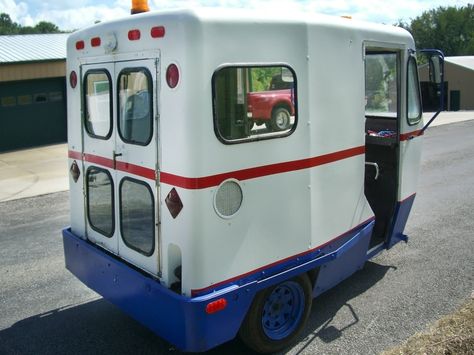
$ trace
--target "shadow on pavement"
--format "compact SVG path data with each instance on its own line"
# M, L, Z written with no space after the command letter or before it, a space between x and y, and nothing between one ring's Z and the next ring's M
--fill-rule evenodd
M103 299L100 299L83 304L58 309L19 321L9 328L0 331L0 354L86 354L182 354L168 343L123 313L117 308ZM329 343L343 335L344 330L352 326L358 322L357 312L347 303L353 298L364 292L382 279L388 270L393 267L380 265L373 262L367 262L364 268L336 287L315 299L308 324L300 339L306 344L301 351L316 338ZM248 354L251 352L237 339L209 351L208 354ZM353 320L342 328L338 329L331 325L331 320L342 307L349 307L353 316ZM317 328L321 329L314 333Z

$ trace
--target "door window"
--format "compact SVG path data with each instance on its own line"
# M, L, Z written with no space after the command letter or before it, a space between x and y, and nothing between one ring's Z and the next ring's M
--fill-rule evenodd
M118 111L119 115L118 124L120 136L124 142L133 144L146 145L151 141L153 130L152 103L152 85L151 76L147 69L141 68L135 69L127 69L122 71L119 76Z
M87 171L86 177L87 185L87 208L89 223L94 230L109 238L114 234L114 218L113 185L112 178L108 171L95 167L90 167Z
M408 62L408 66L407 99L407 113L408 123L411 125L415 125L421 120L422 114L421 104L419 83L418 78L418 71L416 61L414 57L410 57Z
M398 87L397 54L389 52L385 53L372 53L368 52L366 56L365 65L365 74L366 72L365 84L366 116L372 116L398 118Z
M104 70L94 70L86 73L85 78L85 127L88 134L96 138L109 139L112 132L112 111L111 107L112 103L112 94L110 77L108 72Z
M154 208L153 195L151 190L147 184L141 181L130 178L124 178L121 183L120 188L120 210L121 232L123 240L127 246L147 256L152 255L154 250L154 237L155 233L154 218Z

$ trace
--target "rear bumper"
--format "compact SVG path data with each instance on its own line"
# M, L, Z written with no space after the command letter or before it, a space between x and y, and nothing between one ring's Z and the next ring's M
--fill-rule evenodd
M73 234L70 229L63 229L63 239L66 268L85 284L132 317L181 350L193 352L204 351L230 340L235 337L253 298L254 293L235 286L224 289L205 296L190 298L179 295L170 291L155 280L135 270L128 265L86 241ZM228 306L222 311L212 314L206 314L206 304L221 298L225 298Z

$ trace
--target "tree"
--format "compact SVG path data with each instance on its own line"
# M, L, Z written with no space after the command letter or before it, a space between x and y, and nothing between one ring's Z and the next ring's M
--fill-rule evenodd
M5 13L1 13L0 16L0 35L17 34L20 26L12 21L9 15Z
M0 13L0 35L28 34L33 34L56 33L61 33L60 29L54 24L46 21L42 21L37 24L33 27L29 26L22 26L19 24L12 21L9 15L5 13Z
M410 26L403 22L399 22L398 26L402 27L411 32L416 42L418 48L435 48L440 49L448 56L474 55L474 5L470 4L464 7L442 7L424 12L423 14L412 20Z

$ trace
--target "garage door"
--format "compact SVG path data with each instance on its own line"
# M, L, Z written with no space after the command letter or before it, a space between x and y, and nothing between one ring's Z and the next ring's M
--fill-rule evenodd
M64 142L67 138L65 78L47 79L0 83L0 152Z

